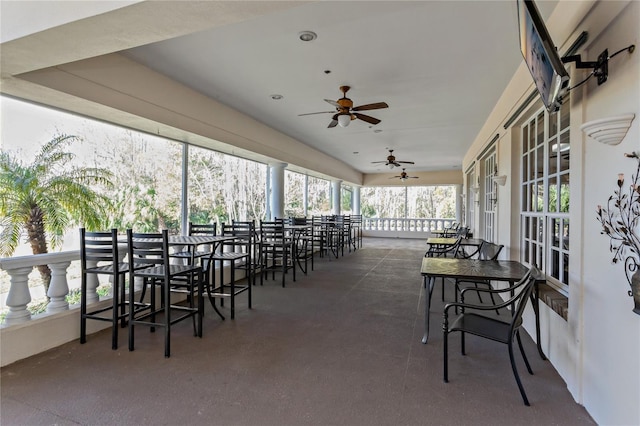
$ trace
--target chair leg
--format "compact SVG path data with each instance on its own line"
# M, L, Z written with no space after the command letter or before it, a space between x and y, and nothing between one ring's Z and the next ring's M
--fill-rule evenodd
M128 334L128 345L129 351L134 351L134 309L132 309L135 303L134 298L134 293L135 291L133 278L131 278L129 284L129 307ZM143 288L145 284L143 281Z
M170 288L169 283L165 282L163 287L164 303L164 314L165 318L164 331L165 349L164 356L169 359L170 355L170 343L171 321L171 313Z
M230 313L231 319L234 319L235 315L235 261L232 260L230 263L230 290L231 288L230 297Z
M509 342L508 346L510 359L511 364L514 375L524 403L526 406L530 406L529 402L522 384L518 373L514 358L513 351L512 342Z
M87 303L86 299L87 285L87 280L86 273L83 273L81 279L81 313L80 336L80 343L82 344L86 343L86 321Z
M113 276L114 280L112 290L112 350L117 350L118 344L119 313L119 305L121 305L120 300L119 280L119 276Z
M444 332L443 345L443 378L445 383L448 383L448 332L445 328Z
M465 340L465 333L463 332L461 332L461 353L462 355L466 355Z
M522 344L520 334L518 329L516 332L516 336L519 347L521 353L529 374L533 375L533 372L531 368L526 355Z
M200 271L198 278L198 292L197 296L198 302L198 337L202 338L203 332L203 327L204 305L204 281L203 283L204 278L203 271Z
M120 319L121 325L120 323L121 328L125 328L127 324L126 317L126 308L125 304L126 296L126 279L125 274L122 274L117 280L121 292L119 301L120 305Z

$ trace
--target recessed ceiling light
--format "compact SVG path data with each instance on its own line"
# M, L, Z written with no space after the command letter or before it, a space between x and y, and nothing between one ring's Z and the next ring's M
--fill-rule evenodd
M270 95L271 99L275 100L279 100L283 99L283 96L279 94L274 94Z
M315 40L317 38L317 34L311 31L303 31L298 34L299 39L303 41L308 42Z
M377 129L373 131L375 132L373 133L380 133L383 131L379 129Z

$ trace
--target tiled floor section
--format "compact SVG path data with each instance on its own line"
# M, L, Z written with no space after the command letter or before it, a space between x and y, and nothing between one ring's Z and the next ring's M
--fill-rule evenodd
M450 384L442 381L442 348L440 286L436 286L432 312L430 344L421 344L424 297L419 270L425 247L423 241L392 239L365 239L364 247L339 259L317 261L315 270L282 288L277 277L254 289L254 309L248 310L241 296L235 320L221 321L208 306L203 339L194 338L189 321L177 326L172 331L172 357L165 360L161 333L151 334L142 327L136 334L136 351L127 351L125 331L120 339L120 350L111 351L108 331L92 335L84 346L77 341L1 369L1 425L296 425L594 425L584 408L576 404L551 364L540 359L530 338L525 336L525 346L536 375L528 375L518 355L523 381L532 406L523 405L510 368L506 345L468 337L466 358L459 354L459 339L453 338L450 345Z

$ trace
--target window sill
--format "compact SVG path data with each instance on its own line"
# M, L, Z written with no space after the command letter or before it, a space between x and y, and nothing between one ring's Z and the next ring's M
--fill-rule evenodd
M557 290L547 284L539 284L539 300L549 306L552 310L562 317L566 322L568 319L568 298Z

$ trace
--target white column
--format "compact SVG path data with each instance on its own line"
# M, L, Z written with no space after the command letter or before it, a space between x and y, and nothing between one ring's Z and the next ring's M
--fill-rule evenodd
M362 188L359 186L353 186L352 195L352 211L354 215L360 215L361 213L361 202L360 198L361 194L360 189Z
M27 305L31 300L28 282L28 276L32 271L34 267L21 267L23 268L5 269L10 277L10 289L6 301L6 305L10 308L5 318L5 324L10 325L25 322L31 319L31 314L27 309Z
M182 186L181 207L181 215L182 219L181 224L181 235L188 235L189 210L188 195L188 169L189 147L187 143L183 143L182 158L182 177L181 182Z
M462 197L461 199L462 191L462 185L458 184L459 185L455 185L455 190L456 212L456 221L461 224L463 223L462 210Z
M331 180L332 190L332 206L334 215L340 215L341 205L341 186L342 180Z
M271 195L270 200L271 211L270 220L274 220L276 217L280 218L284 217L284 173L285 167L289 164L285 163L273 163L269 164L270 170Z
M46 309L47 313L53 313L68 310L69 306L68 302L66 300L66 296L68 295L69 291L67 279L67 269L72 262L62 262L49 264L51 271L51 279L47 295L50 299Z
M308 175L304 175L304 183L303 204L303 211L304 217L308 217Z

